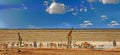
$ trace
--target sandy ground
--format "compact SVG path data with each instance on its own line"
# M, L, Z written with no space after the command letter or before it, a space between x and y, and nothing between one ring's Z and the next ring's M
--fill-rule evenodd
M103 50L99 50L85 49L60 49L46 48L22 48L20 53L19 51L18 53L17 49L13 48L15 49L6 49L6 52L4 49L0 49L0 55L120 55L120 49L115 49Z

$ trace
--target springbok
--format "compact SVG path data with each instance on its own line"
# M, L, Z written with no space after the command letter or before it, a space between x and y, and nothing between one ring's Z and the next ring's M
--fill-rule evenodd
M49 44L50 48L55 47L56 48L57 47L56 43L49 43L48 46Z
M93 48L95 47L91 44L87 42L82 42L81 45L81 47L86 48Z
M40 42L39 45L40 48L43 47L43 43Z

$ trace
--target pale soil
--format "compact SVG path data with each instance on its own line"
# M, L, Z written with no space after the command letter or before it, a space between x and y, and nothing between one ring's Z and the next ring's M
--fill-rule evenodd
M17 52L17 49L7 49L7 53L6 51L5 53L3 49L0 50L0 55L120 55L120 49L116 49L106 50L98 50L84 49L58 49L44 48L36 48L38 49L32 48L27 49L29 48L24 48L20 50L22 51L21 52Z

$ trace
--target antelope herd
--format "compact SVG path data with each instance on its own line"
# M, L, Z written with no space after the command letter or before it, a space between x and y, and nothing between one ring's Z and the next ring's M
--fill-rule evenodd
M37 42L36 45L38 46L34 47L34 42L24 42L21 44L21 48L67 48L67 46L68 46L66 42ZM5 42L0 42L0 48L17 48L19 46L17 42L7 42L3 43ZM96 47L91 44L87 42L83 42L79 44L75 43L72 44L72 48L92 48Z

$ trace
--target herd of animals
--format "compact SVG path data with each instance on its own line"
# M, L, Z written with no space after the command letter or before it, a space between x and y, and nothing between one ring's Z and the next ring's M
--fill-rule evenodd
M18 35L19 39L18 37L18 42L9 42L5 43L1 42L0 44L0 48L17 48L15 47L20 48L18 47L23 48L45 48L43 47L52 48L66 48L70 47L75 48L93 48L97 46L91 44L88 42L82 42L78 44L74 43L70 43L72 42L72 35L71 35L73 30L73 26L67 35L68 41L64 43L58 43L50 42L46 43L33 41L34 42L24 42L23 43L22 38L19 32L18 31ZM100 45L101 47L105 45ZM116 46L116 42L115 40L115 44Z
M57 42L59 43L49 42L46 43L42 42L35 42L37 41L30 42L26 41L28 42L24 41L26 42L22 41L22 38L19 32L18 33L18 38L19 36L18 42L5 42L7 43L3 42L0 42L0 48L46 48L44 47L49 48L67 48L71 46L73 48L95 48L96 46L97 45L93 45L88 42L82 42L78 44L74 43L70 43L72 42L71 38L72 39L71 33L72 35L73 27L69 32L67 36L68 36L67 39L68 37L68 42L61 43ZM116 46L116 42L115 39L113 42L113 46ZM103 47L105 45L100 45L100 47Z
M67 48L68 44L67 46L67 43L58 43L50 42L46 43L40 42L22 42L21 46L19 47L22 48ZM16 42L5 42L7 43L0 42L0 48L18 48L19 44ZM71 46L75 48L94 48L95 46L87 42L83 42L79 44L73 43ZM101 46L102 46L102 45L101 44Z

